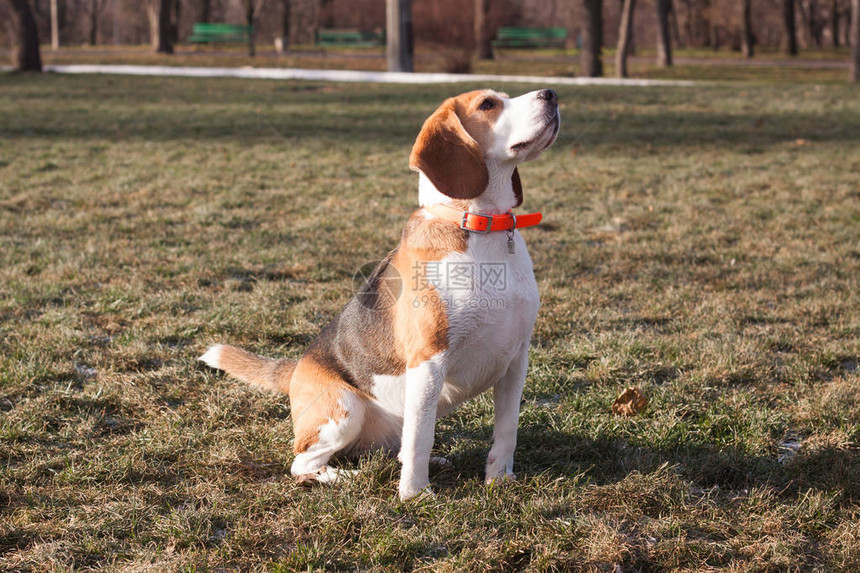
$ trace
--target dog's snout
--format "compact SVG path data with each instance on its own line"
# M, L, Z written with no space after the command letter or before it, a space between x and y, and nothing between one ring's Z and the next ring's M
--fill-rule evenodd
M557 105L558 101L558 97L555 91L551 89L543 89L537 93L537 98L545 101L552 105Z

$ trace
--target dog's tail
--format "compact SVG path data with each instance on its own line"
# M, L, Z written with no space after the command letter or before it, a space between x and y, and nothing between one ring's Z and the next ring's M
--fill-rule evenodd
M211 367L222 370L244 382L261 389L278 392L288 393L290 380L297 364L296 360L284 359L277 360L259 356L234 346L217 344L210 347L199 359Z

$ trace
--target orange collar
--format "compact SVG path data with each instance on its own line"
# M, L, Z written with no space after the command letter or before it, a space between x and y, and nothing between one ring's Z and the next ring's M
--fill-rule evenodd
M442 219L458 223L461 229L473 232L484 234L495 231L512 231L513 229L534 226L540 223L542 217L542 213L534 213L515 215L511 212L495 215L489 215L461 210L441 203L424 207L425 210Z

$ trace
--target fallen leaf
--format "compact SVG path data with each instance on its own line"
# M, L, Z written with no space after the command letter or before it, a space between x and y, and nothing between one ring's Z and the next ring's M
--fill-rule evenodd
M639 388L633 387L628 387L618 396L612 406L613 413L617 415L628 416L634 416L643 410L648 405L648 399Z

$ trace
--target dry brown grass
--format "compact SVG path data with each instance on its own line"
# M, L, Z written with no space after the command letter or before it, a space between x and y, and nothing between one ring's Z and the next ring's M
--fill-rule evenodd
M438 423L436 450L454 463L431 477L439 497L421 504L396 502L397 463L376 455L357 461L358 478L330 489L298 487L289 476L291 430L287 400L252 392L195 362L208 343L227 340L275 356L296 356L349 297L353 270L391 249L415 203L415 177L406 167L409 145L423 119L443 98L468 86L365 86L219 80L6 75L0 100L0 567L9 570L382 570L687 571L852 571L860 564L857 502L860 498L859 276L860 103L850 87L797 85L645 90L610 88L559 89L565 119L560 140L543 159L522 169L527 209L542 210L547 223L527 234L543 296L519 434L515 483L486 488L480 479L491 433L492 402L484 396ZM629 420L611 416L610 407L621 387L640 385L651 400L643 414Z

